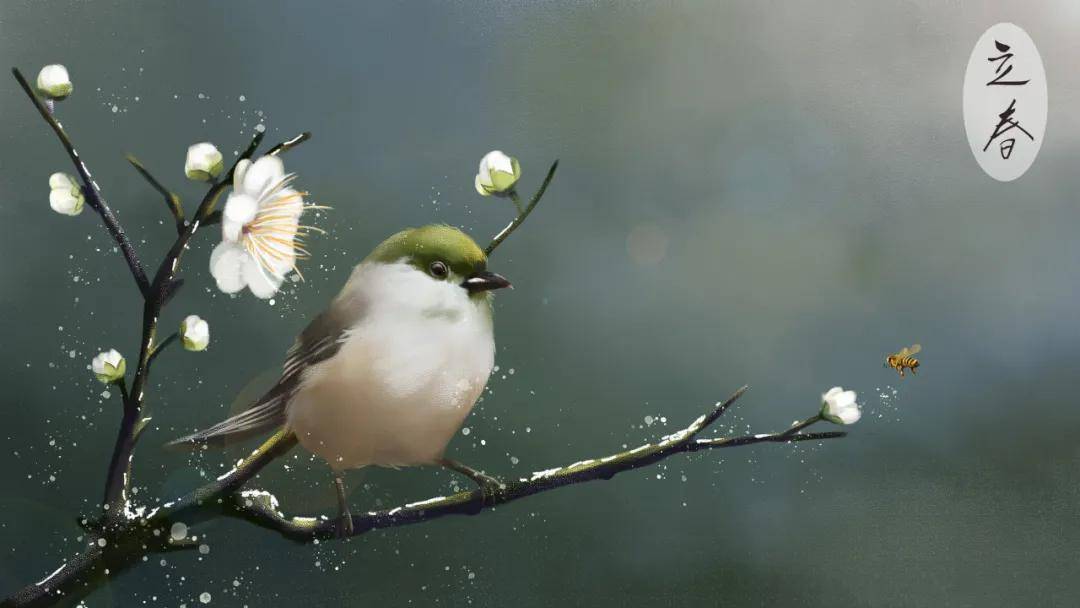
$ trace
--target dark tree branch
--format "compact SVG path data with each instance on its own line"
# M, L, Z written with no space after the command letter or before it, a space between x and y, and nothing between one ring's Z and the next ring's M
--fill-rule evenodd
M808 426L799 423L782 432L728 437L698 438L699 434L713 423L745 390L746 386L705 415L697 419L686 428L651 443L618 453L577 462L564 466L533 473L528 477L505 482L498 490L482 488L410 503L394 508L352 515L354 535L359 535L372 530L420 523L448 515L474 515L486 509L561 487L598 480L608 480L620 473L651 465L673 455L710 449L736 447L761 443L788 443L823 440L844 437L846 432L799 433L796 429ZM223 513L278 532L288 538L301 542L334 539L339 534L335 518L284 515L275 496L265 491L252 489L233 493L224 507Z
M557 169L559 162L557 159L550 168L544 180L539 188L523 211L520 211L516 218L494 237L490 244L485 248L485 252L488 256L525 221L542 198L548 186L552 180ZM515 205L520 209L519 201L516 200L516 193L514 193Z
M132 155L128 155L126 159L136 170L163 198L174 220L178 234L183 231L185 224L184 212L181 200L179 196L168 189L147 170L137 158Z
M165 286L165 292L162 299L162 307L166 306L171 300L180 290L184 283L184 279L177 279L173 279L173 280Z
M206 504L215 502L219 498L226 497L235 492L256 475L267 465L292 449L298 443L294 434L281 429L228 472L215 480L175 500L164 503L156 514L159 518L172 519L184 516Z
M129 511L128 488L130 484L130 470L132 457L139 435L136 430L141 413L145 388L148 378L158 320L173 287L181 256L199 227L201 218L212 210L221 194L232 181L233 174L238 163L252 156L263 138L263 132L257 132L248 147L237 159L223 180L212 184L192 219L180 233L159 267L149 287L144 305L142 334L139 357L129 399L125 400L124 411L108 471L103 502L106 509L106 519L113 527L122 526Z
M298 542L335 539L337 532L336 521L326 517L285 516L274 494L258 489L241 489L268 464L286 453L297 444L295 436L283 429L263 443L259 448L220 478L182 497L153 508L140 507L129 511L129 526L113 533L88 524L90 542L83 554L67 562L41 582L29 585L0 604L0 608L50 605L62 597L83 597L104 581L103 564L116 574L139 562L145 554L189 549L193 545L185 539L173 542L167 533L174 522L194 525L221 515L242 519ZM776 433L700 438L700 434L717 420L745 391L745 386L684 429L630 450L533 473L529 476L506 482L500 489L479 489L408 503L398 507L353 515L354 536L373 530L420 523L450 515L474 515L491 508L543 492L590 481L610 479L619 473L645 467L677 454L766 443L790 443L846 437L844 430L802 434L801 430L823 420L817 415ZM104 549L97 544L98 538L108 538Z
M104 199L96 183L93 179L87 167L78 154L64 129L38 96L19 70L13 67L12 71L20 86L35 106L42 118L51 126L74 165L81 181L84 195L89 206L98 213L108 231L122 251L131 273L142 295L147 296L149 285L145 271L133 246L120 225L115 215Z
M202 219L212 213L223 191L232 183L235 170L240 161L250 159L263 139L264 133L260 130L253 137L247 148L240 154L223 179L212 184L191 220L180 233L159 267L150 285L149 294L144 304L143 327L139 359L135 374L130 397L125 403L124 412L107 476L104 503L108 511L108 519L115 525L122 525L122 516L129 511L127 492L130 482L129 473L133 452L139 436L136 427L140 418L144 393L149 371L158 319L166 302L174 291L178 280L175 276L179 268L180 258L200 226ZM299 137L277 146L281 151L285 151L307 139Z
M237 164L253 155L263 138L259 131L222 180L211 185L190 222L185 224L178 198L167 190L132 156L128 160L165 198L177 222L178 236L150 282L126 236L61 126L41 101L18 69L13 69L14 76L40 113L54 130L78 171L88 203L98 213L123 252L144 300L142 331L139 356L130 392L124 382L119 385L123 403L123 415L108 470L102 514L97 520L83 519L79 524L88 532L86 549L40 581L25 587L3 601L0 606L44 606L85 596L104 580L138 562L140 555L189 549L184 542L171 542L168 535L154 525L168 523L167 515L198 509L208 492L231 493L269 462L291 447L295 441L290 437L277 437L268 442L265 450L257 451L243 469L230 478L197 490L170 505L154 509L133 505L128 496L134 447L149 418L142 416L144 394L151 362L177 336L173 334L155 346L157 324L163 308L183 283L176 276L181 256L199 227L200 221L211 216L221 194L230 185ZM311 135L306 133L273 147L274 154L285 152L308 139Z
M250 159L265 136L262 131L257 131L247 148L240 154L223 179L212 184L195 213L191 221L178 236L154 276L144 307L142 336L139 359L132 387L131 398L126 403L107 477L104 503L109 511L110 519L118 525L120 516L128 510L127 490L130 480L130 463L139 434L135 430L140 417L158 319L175 283L181 256L200 226L202 220L213 211L222 192L232 183L235 170L240 161ZM281 144L277 146L283 152L306 139L297 137L292 140L292 145Z

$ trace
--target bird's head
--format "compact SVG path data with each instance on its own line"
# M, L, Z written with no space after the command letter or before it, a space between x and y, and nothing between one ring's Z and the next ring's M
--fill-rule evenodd
M372 252L367 261L386 263L405 262L434 280L456 284L474 297L481 298L492 290L511 286L510 282L502 276L487 270L487 257L475 241L459 229L446 225L428 225L422 227L406 229L393 235L384 241Z

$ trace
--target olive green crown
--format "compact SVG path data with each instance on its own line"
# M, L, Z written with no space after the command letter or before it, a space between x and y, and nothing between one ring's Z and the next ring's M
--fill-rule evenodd
M435 260L443 261L456 275L464 277L486 269L487 257L473 239L457 228L443 224L433 224L415 228L408 228L392 235L375 248L365 261L392 263L404 259L425 272Z

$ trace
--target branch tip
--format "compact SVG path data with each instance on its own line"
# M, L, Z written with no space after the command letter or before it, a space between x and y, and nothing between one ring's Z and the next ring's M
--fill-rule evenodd
M490 256L493 251L523 223L540 201L553 178L560 161L555 160L548 171L547 174L540 187L530 200L529 204L501 231L495 236L491 242L485 249L485 254Z
M312 135L311 132L305 131L291 139L280 143L271 148L267 154L275 156L288 151L293 148L311 139Z

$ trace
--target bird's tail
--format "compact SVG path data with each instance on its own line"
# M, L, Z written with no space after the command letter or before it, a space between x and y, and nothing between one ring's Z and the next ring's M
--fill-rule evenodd
M168 448L192 449L204 446L223 447L232 443L242 441L264 433L268 430L283 426L286 421L285 409L281 397L258 402L250 408L238 414L208 428L174 440L164 445Z

